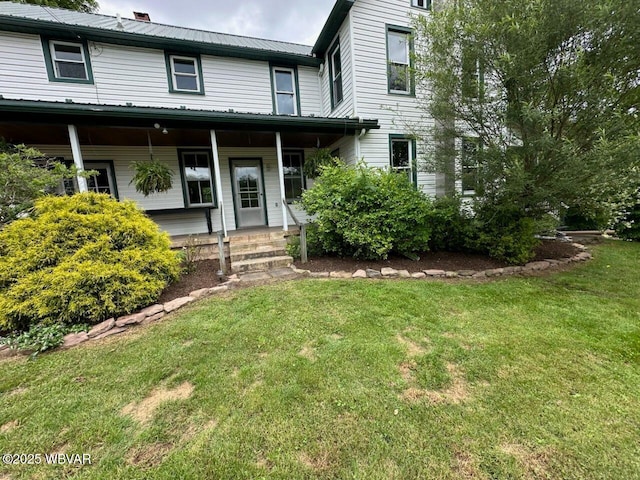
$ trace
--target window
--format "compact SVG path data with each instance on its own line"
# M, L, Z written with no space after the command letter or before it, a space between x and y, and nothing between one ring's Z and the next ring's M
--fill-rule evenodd
M86 42L82 41L71 42L67 41L48 39L43 38L42 43L49 79L51 81L77 83L93 83L90 59Z
M461 177L462 195L474 195L478 187L478 154L480 147L479 139L472 137L464 137L462 140L461 165Z
M169 91L173 93L181 93L204 94L201 65L199 57L183 56L170 54L166 56L167 68L169 79Z
M478 53L471 50L465 50L462 55L462 61L461 84L462 94L465 98L478 99L482 98L482 92L484 84L484 74L482 64Z
M431 0L411 0L411 5L414 7L421 8L426 10L430 10L431 8Z
M207 206L215 206L215 199L210 157L210 151L180 151L181 171L183 184L186 207Z
M100 193L107 194L118 200L118 192L115 177L114 166L112 161L93 161L89 160L84 162L84 167L85 171L93 171L97 173L86 178L87 187L89 192ZM55 189L56 193L62 195L72 195L80 191L77 182L77 177L67 178L62 180L58 188ZM69 166L73 165L73 162L62 159L56 159Z
M294 69L288 68L274 67L272 70L272 79L275 108L276 114L285 115L298 115L298 108L296 90L296 75Z
M331 106L333 108L343 101L342 71L340 47L339 41L337 41L330 51L329 56L329 62L331 93Z
M411 94L412 90L410 70L410 56L411 50L410 31L402 29L388 28L387 33L388 63L388 89L390 93Z
M290 152L285 151L283 154L283 162L284 178L286 199L288 203L295 201L300 199L304 186L303 161L303 152L299 151L295 152L290 151Z
M415 152L415 142L411 139L406 138L402 135L392 136L390 138L390 154L391 160L390 165L393 171L406 173L410 181L415 184L417 180L415 176L414 166Z

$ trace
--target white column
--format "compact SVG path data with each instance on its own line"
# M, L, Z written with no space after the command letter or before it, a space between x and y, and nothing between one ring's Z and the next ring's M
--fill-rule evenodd
M219 156L217 138L215 130L210 130L211 143L212 147L215 179L218 207L221 217L221 226L225 237L227 237L227 230L225 216L222 187Z
M286 203L286 194L285 190L284 177L283 158L281 137L280 132L276 132L276 146L277 152L278 168L280 191L281 202L283 221L283 230L288 232L288 215Z
M79 141L77 131L75 125L68 125L68 129L72 152L75 166L76 166L78 173L84 172L84 165ZM77 179L79 192L83 193L88 191L88 188L86 179L78 174Z

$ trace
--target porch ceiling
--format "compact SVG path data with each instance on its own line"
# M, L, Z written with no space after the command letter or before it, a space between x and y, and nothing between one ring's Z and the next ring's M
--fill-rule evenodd
M199 129L169 128L167 135L155 128L77 126L80 145L148 146L148 132L153 146L189 146L211 148L211 140L209 130ZM12 123L0 123L0 137L13 144L69 145L67 125ZM274 132L217 130L218 147L276 148ZM312 148L317 146L326 147L340 139L343 135L324 133L292 133L286 132L281 134L284 148Z

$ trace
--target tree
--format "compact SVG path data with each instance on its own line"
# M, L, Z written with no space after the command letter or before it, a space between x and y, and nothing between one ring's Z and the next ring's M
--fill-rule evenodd
M97 11L99 7L97 0L17 0L21 3L63 8L88 13L93 13Z
M465 170L474 174L476 210L488 220L504 214L515 221L525 218L536 220L567 207L594 208L609 207L632 197L640 183L640 127L638 107L640 103L640 10L638 3L623 0L456 0L433 12L430 18L415 18L416 45L426 45L415 57L415 79L425 87L422 99L424 107L437 121L433 131L423 132L417 127L415 132L433 146L426 164L431 171L446 171L461 144L460 138L472 137L479 147L473 152L474 168Z
M43 195L60 184L64 178L69 178L75 175L76 171L74 167L68 168L63 164L47 158L38 150L21 145L15 146L0 143L0 227L13 220L31 208L35 199Z

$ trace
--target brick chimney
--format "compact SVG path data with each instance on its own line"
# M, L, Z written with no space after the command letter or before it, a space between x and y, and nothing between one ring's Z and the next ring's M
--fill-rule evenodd
M133 14L135 19L141 21L150 22L150 18L148 13L140 12L135 12L134 10Z

